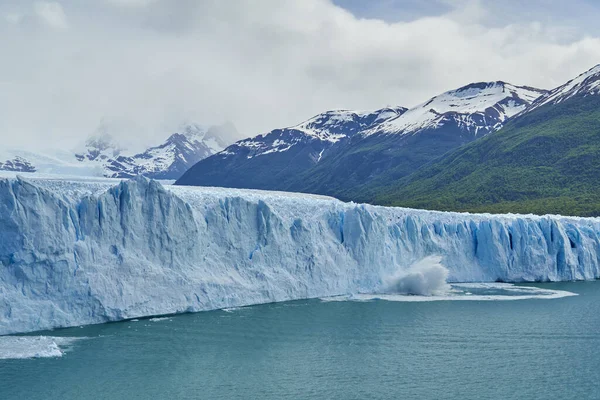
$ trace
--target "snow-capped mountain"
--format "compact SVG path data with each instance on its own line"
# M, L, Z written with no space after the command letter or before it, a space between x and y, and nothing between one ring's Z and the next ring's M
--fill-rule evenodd
M223 149L227 142L218 135L216 127L207 128L197 125L188 125L183 128L181 132L172 134L164 143L149 148L142 152L134 154L128 154L118 146L110 136L106 135L87 139L85 152L76 154L76 159L83 163L95 162L100 164L104 171L103 175L107 177L124 178L142 175L158 179L177 179L191 166L203 159Z
M405 175L452 149L500 129L507 119L521 112L534 100L547 91L498 81L485 83L475 83L441 94L411 109L402 107L386 108L372 112L332 111L320 114L298 125L240 141L193 167L177 181L182 184L301 191L332 195L348 200L356 197L347 195L349 189L358 190L359 186L393 170L394 178Z
M372 201L380 204L419 208L471 211L540 213L600 216L600 186L597 181L600 176L600 150L598 146L600 134L600 64L538 98L524 111L513 117L504 128L486 138L446 154L390 187L374 187Z
M536 100L532 104L526 111L529 112L546 105L553 104L558 104L568 99L576 97L585 97L595 95L600 95L600 64L599 64L566 83L548 92Z
M285 152L297 146L305 145L310 142L315 149L315 154L322 156L323 151L340 141L372 127L382 122L402 115L407 109L403 107L396 107L367 112L342 110L331 110L315 116L297 125L281 129L276 129L264 135L259 135L253 138L245 139L237 142L218 155L226 157L244 152L247 158L251 158L268 154Z
M35 172L36 168L26 159L20 156L16 156L7 159L0 163L0 170L16 172Z
M79 161L100 161L110 159L119 156L123 149L117 144L111 135L107 133L95 136L92 136L86 140L85 145L86 152L82 153L76 153L75 158Z
M416 134L425 130L436 129L450 124L458 127L462 130L471 133L475 136L485 135L501 128L506 120L522 111L536 99L548 91L524 86L516 86L500 81L475 83L435 96L428 101L409 110L396 118L387 121L374 127L364 134L367 135L379 133L402 134Z
M307 141L318 140L326 147L357 134L365 136L382 133L405 134L415 134L428 129L435 129L451 124L476 135L483 135L501 128L506 120L524 110L534 100L548 91L529 87L513 85L503 82L474 83L439 95L422 104L410 109L402 107L388 108L372 111L333 110L318 115L300 124L287 128L274 130L265 135L261 135L240 141L225 150L222 154L228 156L237 154L234 147L245 147L249 149L248 158L278 152L288 151L294 146Z
M368 129L389 119L397 117L407 110L402 107L394 107L368 112L341 110L328 111L317 115L295 126L274 130L268 133L239 141L228 147L223 151L211 157L207 163L200 163L192 168L193 172L186 172L178 182L185 184L198 184L202 185L244 187L269 189L277 187L318 163L334 148L344 145L353 137Z
M63 150L48 150L43 154L18 150L5 150L0 158L0 170L23 172L37 172L76 175L124 178L142 175L157 179L177 179L190 167L202 159L218 152L240 137L232 124L208 127L193 124L184 126L179 133L174 133L159 145L150 147L141 152L131 152L118 143L111 135L105 132L87 139L82 149L71 152Z

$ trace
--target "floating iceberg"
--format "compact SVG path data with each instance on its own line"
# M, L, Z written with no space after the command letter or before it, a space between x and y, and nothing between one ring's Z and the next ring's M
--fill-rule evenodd
M288 300L365 293L382 293L389 289L389 280L429 256L440 255L449 282L496 282L582 280L600 278L600 219L550 216L486 215L433 212L345 203L326 197L284 193L214 188L164 187L159 183L141 178L127 181L0 178L0 334L30 331L174 313L206 310Z

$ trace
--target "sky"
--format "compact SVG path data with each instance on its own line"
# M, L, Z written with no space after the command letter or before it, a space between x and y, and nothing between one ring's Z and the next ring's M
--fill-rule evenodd
M371 1L355 0L55 0L0 0L0 138L3 146L36 149L48 147L72 147L99 132L108 132L128 146L155 144L187 123L218 124L230 120L246 137L298 123L318 113L332 109L376 109L388 106L414 106L437 94L472 82L502 80L519 85L553 88L600 63L600 2L593 0L501 0L375 0Z

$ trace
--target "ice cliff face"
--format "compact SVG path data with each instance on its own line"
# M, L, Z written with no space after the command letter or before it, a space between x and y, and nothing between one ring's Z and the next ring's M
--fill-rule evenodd
M471 215L357 205L323 197L228 189L181 187L165 188L158 183L141 178L120 183L9 179L0 179L0 334L118 320L128 318L351 293L372 293L382 290L386 279L427 256L440 255L452 281L522 281L592 279L600 277L600 220L551 217Z

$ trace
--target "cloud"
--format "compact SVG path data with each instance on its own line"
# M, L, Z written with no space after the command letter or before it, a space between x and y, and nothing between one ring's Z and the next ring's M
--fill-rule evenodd
M154 3L159 0L106 0L108 3L116 6L127 7L145 7Z
M327 0L282 1L278 0L237 0L235 7L221 0L135 1L140 7L115 7L115 3L134 4L125 0L81 4L78 0L62 0L62 9L58 3L37 3L35 12L69 31L51 34L22 23L18 28L0 24L0 34L12 40L0 42L2 56L15 62L0 64L0 76L5 83L0 92L0 132L3 142L21 146L67 145L94 132L101 123L110 126L118 136L137 143L156 141L187 120L209 125L231 119L244 134L255 135L277 127L292 125L324 110L336 108L374 109L388 105L413 106L443 91L475 81L500 80L546 88L554 87L600 62L600 39L591 35L574 34L570 27L536 21L507 20L490 22L491 10L482 2L451 2L450 12L393 23L358 17Z
M56 29L63 30L68 28L67 18L65 14L61 5L56 2L39 1L34 4L34 11L38 18L44 23L48 26Z
M21 14L15 13L8 13L4 15L4 19L9 23L14 25L19 24L22 20L23 16Z

